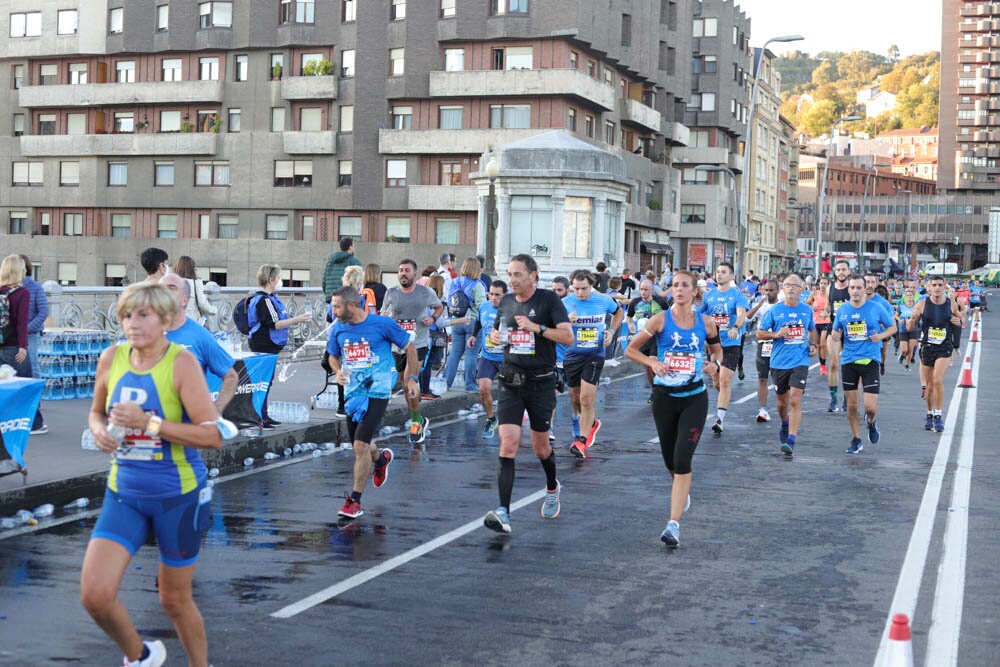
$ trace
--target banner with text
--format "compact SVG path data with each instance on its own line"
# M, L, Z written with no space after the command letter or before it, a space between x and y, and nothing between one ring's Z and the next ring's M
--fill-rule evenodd
M252 354L237 359L233 367L239 377L239 382L234 396L223 412L223 416L242 428L259 424L261 420L261 411L276 368L277 354ZM222 379L210 373L207 377L209 389L215 399L221 387Z
M38 408L45 382L42 380L17 378L12 380L0 382L0 476L20 471L24 464L24 454L35 414Z

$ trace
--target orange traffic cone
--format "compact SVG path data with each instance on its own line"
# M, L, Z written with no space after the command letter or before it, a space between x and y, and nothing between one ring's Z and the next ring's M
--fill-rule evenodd
M979 324L976 322L974 322L972 331L971 342L976 343L980 342L979 333Z
M961 378L959 386L961 388L975 388L975 386L972 382L971 365L971 357L967 356L963 365Z
M908 616L902 613L893 615L892 624L890 630L885 663L885 667L914 667L910 626Z

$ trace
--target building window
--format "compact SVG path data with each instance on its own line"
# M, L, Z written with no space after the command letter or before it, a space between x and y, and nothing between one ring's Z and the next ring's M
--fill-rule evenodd
M13 114L13 136L16 137L23 136L25 127L25 118L24 114Z
M412 107L406 106L407 107L400 106L392 108L393 129L412 129Z
M58 83L58 65L54 64L42 64L39 69L39 74L40 76L39 81L40 85L54 85Z
M181 112L176 110L172 111L160 111L160 123L159 132L179 132L181 128Z
M74 262L59 262L57 265L57 279L60 285L65 286L75 286L77 283L77 264Z
M591 256L591 241L593 229L592 211L593 207L592 198L566 196L565 200L563 220L563 252L565 257L585 258Z
M352 183L352 160L343 160L338 162L338 187L350 187Z
M716 111L716 93L701 93L701 111Z
M585 135L589 138L594 138L594 117L590 115L585 116Z
M78 12L75 8L71 10L61 10L57 12L57 35L67 35L76 34L78 30Z
M131 216L128 214L112 214L111 219L112 233L112 237L117 238L127 238L131 236Z
M10 14L10 21L9 36L13 38L40 36L41 32L41 12L23 12Z
M316 72L320 62L324 59L323 53L305 53L300 56L300 73L303 77L307 75L307 67L311 67L310 69Z
M56 134L56 114L40 114L38 117L38 135L52 135Z
M702 224L706 222L706 206L701 204L681 204L681 223L687 223Z
M708 172L687 167L682 170L682 184L699 185L703 185L708 183Z
M116 112L114 115L114 131L118 133L132 133L134 130L134 114L131 112Z
M713 55L707 55L702 58L703 63L702 70L706 73L717 73L717 56Z
M407 217L386 217L386 239L388 242L401 243L410 243L410 219Z
M123 61L125 60L115 62L116 72L116 83L131 83L135 82L135 61Z
M156 30L159 32L167 31L169 24L169 5L158 5L156 8Z
M443 106L439 108L439 129L461 129L463 126L463 107L445 107Z
M406 0L391 0L390 15L391 20L400 20L406 18Z
M230 108L228 111L228 116L227 131L231 133L237 133L241 131L241 108Z
M455 16L456 6L456 0L440 0L440 18L450 18Z
M570 52L569 60L570 68L576 70L578 67L578 53L574 51Z
M357 0L342 0L342 22L352 22L356 21L357 4Z
M249 56L245 54L240 54L235 56L234 67L234 81L239 82L243 82L248 80L248 76Z
M587 65L587 74L592 78L596 78L596 64L593 60L588 60Z
M157 238L178 238L178 216L175 214L157 214Z
M456 219L437 219L435 226L435 243L440 244L457 245L460 241L460 221Z
M631 15L623 13L621 23L621 46L631 46Z
M127 186L127 179L128 167L127 163L108 163L108 186Z
M511 197L511 221L509 255L514 255L526 252L536 256L551 256L552 236L552 206L551 197L540 196L516 195Z
M173 162L154 162L154 186L173 186L175 182L175 167Z
M458 186L462 185L462 163L458 162L442 162L440 166L440 184L444 186Z
M217 28L224 27L228 28L232 27L232 2L224 2L215 1L199 3L199 28Z
M195 186L210 187L230 185L230 169L228 161L195 161L194 165L195 169Z
M389 51L389 58L390 62L389 71L389 76L399 76L404 74L405 68L405 48L396 48Z
M274 168L274 187L311 187L312 183L312 160L276 160Z
M340 110L339 131L343 133L349 133L353 132L354 105L341 105Z
M311 24L315 22L315 0L286 0L281 0L279 11L279 24L298 23Z
M74 161L60 162L60 186L75 186L79 185L79 162Z
M11 77L14 89L19 89L23 83L24 73L24 65L18 64L11 67Z
M357 240L362 239L362 218L358 216L341 216L338 222L338 240L347 237Z
M386 187L406 187L406 160L386 160Z
M282 75L284 54L282 53L270 53L270 67L267 72L269 80L280 80Z
M490 105L490 128L530 128L530 123L531 109L530 105Z
M445 49L445 71L464 71L464 49Z
M345 78L350 78L355 76L355 50L351 49L349 50L343 50L341 53L341 76Z
M567 128L572 131L576 132L576 110L571 108L568 111Z
M199 59L199 79L204 81L207 80L219 80L220 73L219 66L219 57L203 57Z
M605 142L610 145L615 145L616 124L611 121L605 121Z
M282 107L276 107L271 109L271 132L283 132L285 127L285 109Z
M26 234L28 230L28 216L26 212L15 212L10 212L9 225L9 234Z
M161 71L161 81L182 81L182 60L179 58L166 58L162 60Z
M288 240L288 216L281 214L268 214L266 217L265 239L272 240Z
M83 232L82 226L83 224L83 217L82 213L65 213L63 217L64 229L64 236L82 236Z
M123 31L123 18L124 8L118 7L120 8L111 8L109 11L109 34L121 34Z
M717 37L717 18L699 18L694 20L693 25L693 37Z
M86 63L69 63L69 83L73 85L80 85L88 83L88 72Z
M218 221L218 238L223 239L233 239L238 238L238 216L229 214L220 214L217 219Z
M315 132L322 130L322 109L317 107L299 108L299 131Z
M310 215L303 215L301 218L301 226L302 230L301 237L302 240L315 240L314 227L314 216Z
M528 14L528 0L491 0L492 15L517 14Z
M533 65L533 47L515 47L495 48L492 51L493 63L493 69L498 70L532 69Z

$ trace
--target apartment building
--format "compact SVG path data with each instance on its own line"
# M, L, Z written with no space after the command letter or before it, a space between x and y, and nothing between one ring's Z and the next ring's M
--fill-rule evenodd
M680 175L666 159L671 149L689 141L683 114L691 77L683 54L691 53L691 2L616 0L330 0L111 0L101 3L42 0L34 4L0 1L0 28L10 36L0 62L0 87L11 92L0 103L0 235L11 249L28 253L40 268L40 278L68 284L116 284L135 277L137 253L151 245L194 257L206 277L231 286L249 284L263 260L282 264L288 286L318 285L325 257L343 235L357 239L358 255L392 272L401 256L429 265L443 249L465 256L482 247L483 197L477 184L484 153L556 128L615 156L625 163L628 191L621 214L618 266L639 267L666 253L680 224ZM552 202L538 196L528 202L529 215L552 220ZM515 194L511 209L526 206Z

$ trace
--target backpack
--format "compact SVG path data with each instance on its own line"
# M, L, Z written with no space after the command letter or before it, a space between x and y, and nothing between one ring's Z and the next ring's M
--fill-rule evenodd
M362 300L362 310L370 314L377 314L376 303L376 297L373 288L364 288L360 293Z
M244 299L247 317L248 331L247 335L252 338L262 326L257 315L257 309L261 299L266 298L270 300L278 314L280 319L285 319L287 312L281 301L274 295L260 291ZM273 344L284 347L288 341L290 330L286 328L281 330L269 327L266 333Z
M472 293L476 281L461 278L453 281L451 287L447 303L449 316L453 318L460 318L465 317L473 302Z
M11 319L9 297L15 291L21 287L16 285L9 290L0 294L0 344L5 343L7 338L16 338L16 334L13 330Z
M250 335L250 325L247 310L249 301L251 297L248 296L237 303L233 310L232 317L234 324L239 332L245 335Z

